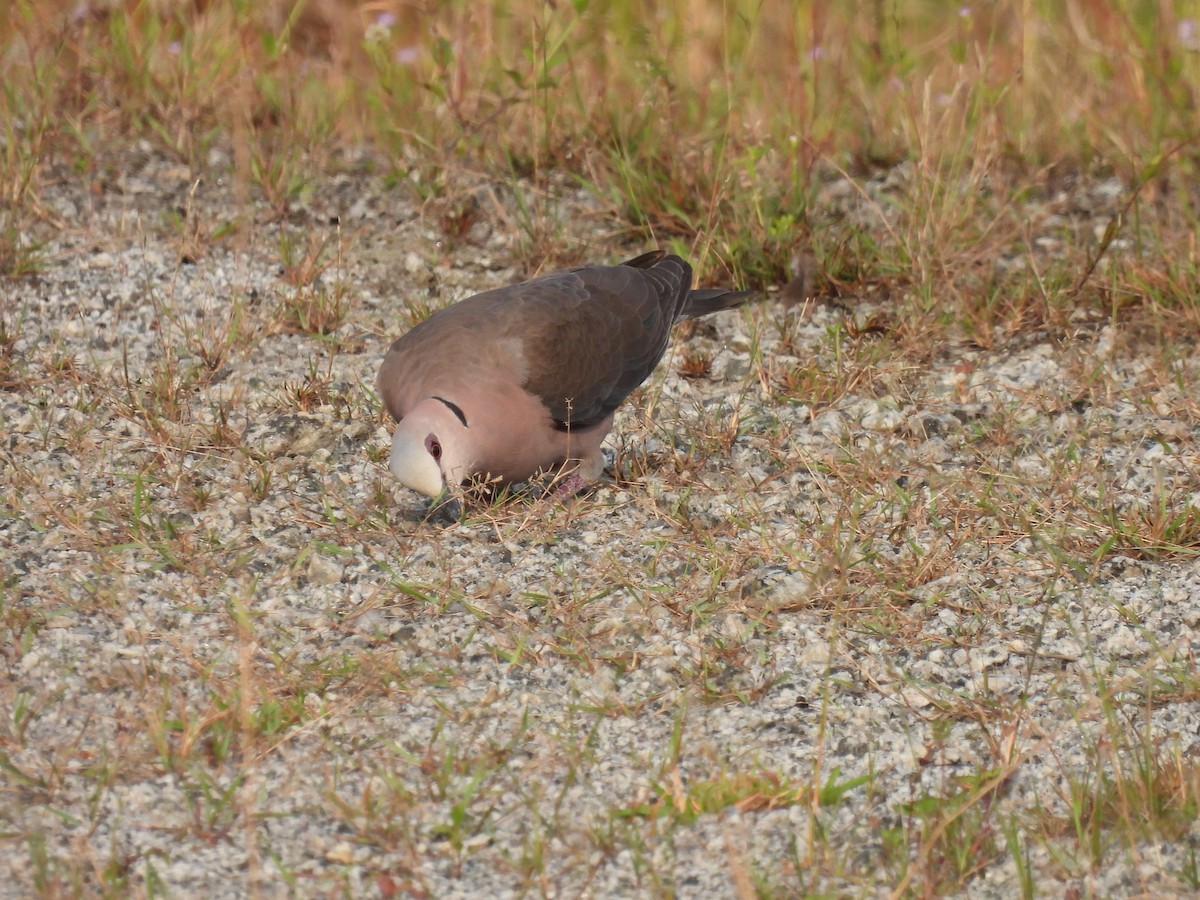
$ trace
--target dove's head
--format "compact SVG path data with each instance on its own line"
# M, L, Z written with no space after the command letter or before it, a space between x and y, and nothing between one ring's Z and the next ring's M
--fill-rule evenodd
M393 435L389 467L394 476L405 486L431 497L437 497L448 487L457 487L470 477L469 436L466 418L458 405L439 397L432 397L419 402L398 424Z

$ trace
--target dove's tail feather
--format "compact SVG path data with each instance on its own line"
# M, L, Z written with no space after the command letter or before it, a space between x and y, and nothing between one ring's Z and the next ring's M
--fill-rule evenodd
M733 291L717 289L690 290L686 303L681 312L681 318L695 318L722 310L738 307L758 295L757 291Z
M720 289L690 290L678 318L695 318L719 311L739 306L758 295L756 291L735 291ZM623 266L642 269L652 269L659 263L668 258L682 268L688 281L691 277L691 267L678 257L670 256L664 250L658 249L646 253L622 263Z

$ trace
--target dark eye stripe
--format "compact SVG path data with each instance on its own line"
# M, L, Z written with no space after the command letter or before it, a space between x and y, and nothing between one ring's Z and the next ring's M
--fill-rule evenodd
M467 419L461 408L456 404L441 397L434 396L431 398L441 402L447 406L455 415L460 421L464 427L468 427Z

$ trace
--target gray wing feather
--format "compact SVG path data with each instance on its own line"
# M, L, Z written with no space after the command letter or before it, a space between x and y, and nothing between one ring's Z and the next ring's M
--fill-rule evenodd
M515 299L521 306L521 319L535 324L525 331L524 344L529 367L525 388L540 398L559 427L583 428L605 419L653 370L666 350L672 328L685 306L691 279L691 267L678 257L666 256L644 269L630 265L583 268L514 286Z

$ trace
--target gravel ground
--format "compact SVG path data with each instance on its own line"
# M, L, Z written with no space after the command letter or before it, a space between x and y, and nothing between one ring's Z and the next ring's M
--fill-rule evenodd
M626 896L871 895L901 883L910 862L914 890L950 891L956 849L969 896L1018 896L1022 874L1004 829L1020 829L1037 893L1048 896L1186 895L1200 837L1194 822L1174 840L1122 839L1097 800L1088 847L1072 831L1072 789L1114 781L1148 744L1195 772L1200 751L1200 565L1175 545L1194 546L1198 481L1197 359L1138 347L1110 323L1080 314L1066 326L985 347L962 341L916 358L860 327L888 313L883 301L785 308L777 299L713 317L682 336L656 376L617 417L610 480L567 505L521 497L454 522L425 520L422 500L392 483L385 466L388 431L371 386L387 344L428 309L518 278L522 235L506 188L477 186L477 220L451 241L438 201L421 208L363 162L323 181L283 223L235 210L229 187L135 148L89 184L65 170L42 198L54 229L40 275L1 284L6 345L0 388L5 503L0 530L3 677L0 681L0 896L98 892L187 896ZM621 258L586 199L566 190L545 208L553 228L595 261ZM1084 201L1050 197L1044 227L1094 230L1121 191L1100 183ZM329 241L324 268L307 284L296 263L312 238ZM309 335L303 321L343 304L331 335ZM708 360L705 378L680 377L688 353ZM826 202L852 204L857 194L832 184Z

